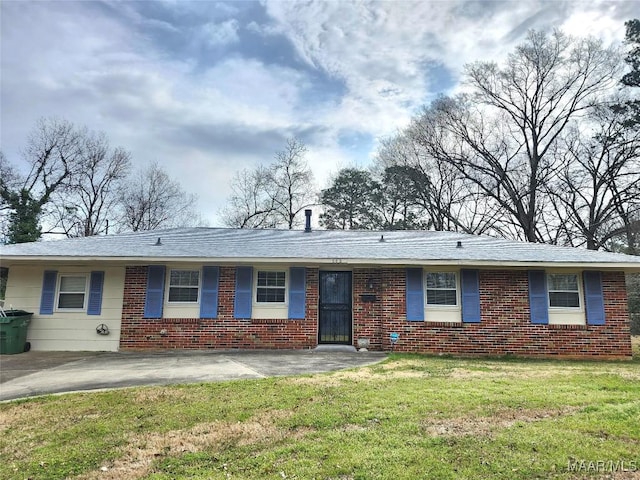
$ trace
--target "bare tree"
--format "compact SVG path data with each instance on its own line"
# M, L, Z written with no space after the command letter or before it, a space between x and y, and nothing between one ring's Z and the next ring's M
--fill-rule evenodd
M82 150L82 137L85 131L76 128L68 121L55 118L44 118L39 120L29 136L23 155L29 167L28 175L18 181L14 178L12 182L0 177L0 196L9 211L7 241L13 243L18 243L38 240L41 235L41 219L44 207L50 200L52 194L68 187L70 180L79 170Z
M69 237L84 236L90 236L108 233L110 220L113 225L117 219L117 206L122 183L129 172L130 164L130 153L120 147L112 149L104 133L86 133L82 139L82 151L80 167L71 180L65 191L56 195L53 201L55 225L51 231L55 232L60 230Z
M394 137L383 141L377 153L377 164L387 170L393 167L401 167L405 169L405 183L414 203L421 211L418 215L420 226L440 231L459 231L477 234L491 232L496 226L496 215L490 207L490 201L478 193L476 188L467 181L455 167L433 155L434 144L445 145L447 141L442 137L443 133L430 114L429 108L423 114L415 118L408 128Z
M8 229L10 225L9 216L11 212L11 206L5 199L9 194L11 192L19 190L20 179L13 165L9 163L3 152L0 151L0 190L6 192L0 196L0 244L7 243L8 235Z
M616 49L607 49L594 39L572 39L559 32L548 34L531 31L525 43L516 48L502 66L487 61L467 65L465 74L468 91L453 98L441 97L423 110L404 131L382 145L377 157L386 165L409 165L418 172L419 186L414 190L432 229L455 230L471 233L490 233L534 242L569 243L577 227L566 218L578 218L568 205L557 201L551 189L558 188L558 178L564 172L574 177L577 170L584 171L568 153L567 132L584 119L616 85L621 63ZM617 207L610 205L618 220L631 214L633 202L625 201ZM607 150L621 152L620 134L614 142L602 144ZM603 139L612 133L602 131ZM622 163L631 165L630 158Z
M268 184L268 191L275 208L275 213L282 218L286 227L290 229L299 224L299 214L305 209L314 204L315 194L313 190L313 175L305 159L307 148L302 142L295 138L289 138L286 143L284 150L277 152L275 156L275 162L270 166L267 178Z
M120 204L122 211L121 229L134 231L138 231L194 225L199 224L200 220L195 208L197 197L184 192L178 182L171 179L167 173L156 163L153 163L146 168L139 171L135 176L127 182L120 194Z
M10 163L2 151L0 151L0 188L6 192L14 191L20 188L22 183L20 176L16 170L15 166ZM4 215L5 211L11 209L5 198L6 194L4 195L0 195L0 212Z
M244 170L235 175L232 185L232 192L222 213L223 222L228 226L236 228L269 228L284 227L291 229L298 225L301 212L306 208L314 204L313 175L305 159L307 149L305 145L295 138L287 139L285 149L275 154L275 161L266 167L259 166L253 170Z
M279 219L275 213L276 206L272 197L267 193L269 189L269 172L264 167L260 166L253 170L245 169L236 173L231 184L232 192L221 214L224 225L236 228L277 228Z
M15 169L15 166L10 163L2 151L0 151L0 181L9 187L14 188L20 183L20 179L18 174ZM0 205L4 205L4 199L0 196Z
M640 129L625 126L625 113L605 105L593 110L589 124L585 121L569 129L564 139L566 160L564 168L559 175L552 195L558 212L563 212L565 219L563 226L567 231L567 236L590 249L612 249L616 246L611 243L621 236L625 238L629 253L635 253L640 246L636 238L635 226L640 218ZM618 105L620 101L614 101L611 105Z
M466 67L466 82L473 92L469 95L442 100L434 104L441 124L455 139L454 149L446 147L436 149L434 157L452 164L469 181L476 185L485 196L494 200L506 216L508 222L522 233L523 239L534 242L557 242L555 225L550 225L551 217L544 217L551 212L548 200L543 194L544 187L559 168L559 158L555 153L559 137L572 120L580 116L596 102L599 96L614 86L619 72L620 64L616 50L603 48L600 42L592 39L572 39L557 31L549 35L539 32L531 31L526 42L515 49L503 67L487 62L477 62Z

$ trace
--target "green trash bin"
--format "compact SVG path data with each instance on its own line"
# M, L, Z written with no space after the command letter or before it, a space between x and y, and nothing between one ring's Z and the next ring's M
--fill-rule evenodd
M28 312L21 310L5 310L5 316L0 316L0 354L16 354L25 352L30 349L30 344L26 341L28 326L31 320L33 313Z

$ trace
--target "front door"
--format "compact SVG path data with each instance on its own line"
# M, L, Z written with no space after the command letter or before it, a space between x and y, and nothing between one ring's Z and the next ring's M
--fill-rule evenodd
M320 271L319 282L319 344L352 344L352 291L351 272L344 271L336 272Z

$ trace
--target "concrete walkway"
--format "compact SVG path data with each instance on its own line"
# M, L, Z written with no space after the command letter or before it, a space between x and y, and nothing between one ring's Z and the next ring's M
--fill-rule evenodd
M0 400L8 400L46 394L134 386L205 382L317 373L369 365L385 359L385 354L377 352L353 352L329 349L318 351L311 350L261 351L219 351L215 350L197 351L180 350L145 353L137 352L30 352L14 355L0 355Z

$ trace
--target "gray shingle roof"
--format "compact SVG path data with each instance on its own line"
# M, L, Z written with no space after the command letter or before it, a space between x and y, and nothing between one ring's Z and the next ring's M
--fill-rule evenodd
M498 264L509 266L523 266L539 264L569 264L617 268L640 271L640 257L605 252L514 241L484 236L478 236L449 232L415 231L315 231L308 233L297 230L245 230L210 228L190 228L38 242L0 247L0 257L4 262L29 260L40 261L89 259L139 261L182 260L186 261L227 262L253 261L270 262L285 260L291 263L310 261L315 263L384 264L415 264L420 263L475 265ZM159 237L162 244L155 246Z

